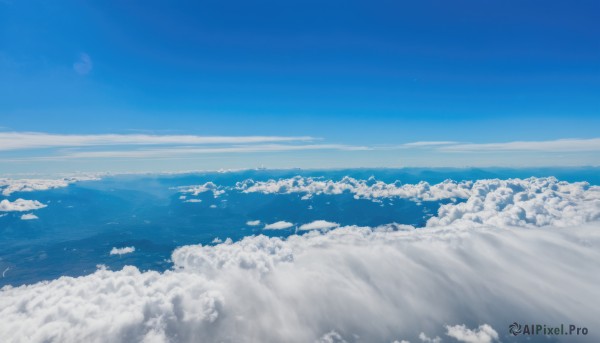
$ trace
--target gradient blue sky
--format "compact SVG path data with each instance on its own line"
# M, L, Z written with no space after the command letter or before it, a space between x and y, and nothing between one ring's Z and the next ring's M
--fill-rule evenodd
M600 57L600 1L177 1L31 1L1 0L0 5L0 145L0 167L9 173L40 170L128 170L206 169L256 167L304 167L600 165ZM274 147L241 151L237 140L207 147L238 148L234 151L197 151L187 154L180 149L191 147L187 140L161 144L130 143L56 145L56 136L33 148L28 146L26 131L62 135L121 134L224 136L314 137L318 139L285 142ZM164 150L155 154L110 155L115 151L145 151L159 147ZM499 145L517 141L538 141L543 146ZM457 143L405 145L405 143L439 141ZM6 143L17 140L24 144L8 148ZM565 147L559 139L576 139ZM101 152L105 154L84 156L84 152ZM175 156L167 152L179 149Z

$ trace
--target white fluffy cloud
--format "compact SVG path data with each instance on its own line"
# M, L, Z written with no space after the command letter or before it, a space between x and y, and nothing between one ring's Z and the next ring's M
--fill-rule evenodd
M499 335L491 326L487 324L482 324L476 330L472 330L463 325L447 326L447 335L454 338L460 342L469 343L490 343L499 339Z
M46 207L48 206L36 200L27 200L19 198L12 202L6 199L0 201L0 212L14 212L12 211L20 212L36 210L42 208Z
M246 225L251 226L257 226L261 224L261 221L259 220L250 220L252 221L248 221L247 220Z
M265 225L264 229L269 230L277 230L286 229L291 227L295 225L294 224L286 221L279 221L277 222Z
M201 185L197 185L181 186L176 188L180 193L189 194L196 196L202 193L207 192L212 192L215 199L226 192L212 182L207 182Z
M590 185L584 182L568 183L551 177L547 178L513 179L505 180L479 180L475 182L470 190L470 195L464 203L442 205L438 211L438 216L432 218L428 221L427 226L471 226L484 225L525 227L558 226L570 226L600 220L600 187Z
M338 223L331 222L323 220L317 220L310 223L304 224L299 227L299 230L325 230L332 229L340 226L339 225Z
M48 190L50 189L66 187L75 182L80 181L99 180L95 177L69 177L71 178L53 179L14 179L0 178L0 187L4 196L8 196L16 192L27 192Z
M236 188L247 193L258 192L266 194L280 194L299 193L304 194L303 199L319 194L341 194L347 192L355 195L355 198L376 199L394 197L408 198L416 201L458 198L467 200L463 202L441 205L437 215L428 221L427 226L474 226L478 225L538 227L551 225L558 226L576 225L600 219L600 187L583 182L568 183L552 177L544 178L512 179L505 180L493 179L457 182L449 180L433 185L423 182L416 184L389 184L373 180L358 180L346 177L338 181L299 177L294 178L256 182L249 180L238 183Z
M305 194L304 199L308 199L314 195L327 194L335 195L345 193L355 194L355 198L370 199L397 197L424 200L435 200L453 198L466 198L470 195L471 181L457 182L449 180L433 185L426 182L415 184L386 183L372 179L366 180L359 180L349 177L344 177L341 181L326 180L308 177L297 176L292 178L275 180L261 181L246 180L237 183L236 189L246 193L283 194L298 193Z
M39 217L34 214L28 213L29 214L24 214L20 217L22 221L23 220L32 220L39 219Z
M122 255L131 253L135 252L135 247L131 246L133 247L127 247L119 248L113 247L110 252L110 255Z

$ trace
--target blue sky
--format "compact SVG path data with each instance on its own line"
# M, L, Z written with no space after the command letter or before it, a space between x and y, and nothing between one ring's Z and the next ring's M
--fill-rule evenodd
M533 165L600 165L600 80L600 25L597 20L599 1L254 1L191 1L187 2L147 1L4 1L0 2L0 131L0 167L7 172L90 170L126 170L207 169L257 167L357 167ZM163 143L163 136L226 136L232 138L217 144L191 143L182 137ZM61 135L108 135L123 135L114 142L85 137L60 145ZM42 134L39 145L29 147L27 131ZM239 136L262 136L270 139L240 143ZM151 135L151 141L130 135ZM432 141L446 144L405 144ZM512 143L536 141L538 145Z

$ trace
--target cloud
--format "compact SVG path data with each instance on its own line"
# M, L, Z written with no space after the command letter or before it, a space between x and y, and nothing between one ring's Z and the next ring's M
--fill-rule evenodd
M427 336L424 332L421 332L418 337L419 337L420 340L425 343L441 343L441 338L438 336L434 337L436 338L431 338Z
M335 228L340 226L338 223L330 222L323 220L317 220L310 223L301 225L298 230L327 230Z
M12 211L21 212L30 211L39 209L47 207L47 205L43 204L36 200L27 200L19 198L12 202L6 199L0 201L0 212L14 212Z
M186 135L160 135L138 134L98 134L88 135L76 134L72 135L35 132L0 132L0 150L13 150L43 148L74 147L115 146L158 145L192 145L235 144L250 144L276 142L288 142L311 141L316 139L308 136L295 137L269 136L208 136Z
M91 59L89 55L85 53L81 53L79 56L79 60L73 64L73 68L76 73L80 75L85 75L89 74L92 70L93 68L93 64Z
M32 220L39 219L39 217L33 214L29 213L28 214L24 214L21 216L21 220Z
M349 341L388 342L400 336L415 342L422 331L431 339L446 334L446 325L459 325L476 318L494 327L503 328L515 320L534 320L545 323L576 322L591 328L600 325L596 314L600 301L597 296L597 285L600 280L600 235L596 223L566 229L450 228L391 231L387 228L343 227L323 233L316 231L283 239L258 236L211 246L185 246L173 251L174 270L161 273L128 267L118 271L100 270L90 275L77 278L67 277L27 286L3 288L0 292L0 335L8 341L21 340L31 342L57 341L64 342L91 341L130 342L153 338L163 342L218 341L309 342L328 337ZM600 337L591 331L588 337L592 342Z
M341 181L326 180L308 177L297 176L293 178L263 181L245 180L236 184L235 189L247 193L280 194L303 193L305 201L315 195L325 194L334 195L346 193L354 194L357 199L374 199L396 197L423 200L436 200L454 198L468 198L473 183L469 181L458 182L449 180L433 185L426 182L415 184L385 183L372 178L368 180L359 180L349 177L344 177Z
M520 193L541 194L539 206L553 216L553 221L543 221L525 228L508 225L505 221L493 221L479 225L441 225L417 229L386 224L377 228L346 226L322 232L315 230L283 239L261 235L246 237L236 242L229 239L221 244L183 246L172 252L173 269L164 272L142 271L130 266L114 272L103 267L89 275L75 278L69 277L17 287L6 286L0 290L0 335L5 341L48 342L136 342L140 341L175 342L391 342L400 337L407 341L438 342L444 337L470 343L494 341L513 322L536 322L548 324L575 323L591 328L600 326L597 310L600 306L597 287L600 282L600 222L593 216L580 216L574 221L567 220L573 213L567 206L582 210L595 202L596 189L583 183L562 183L550 178L532 180L488 180L472 186L470 197L489 198L490 207L481 207L480 212L495 211L498 218L507 208L498 205ZM592 331L580 337L582 342L600 341L600 332ZM514 189L506 198L506 189Z
M199 203L203 201L200 199L187 199L189 200L185 200L184 202L189 203Z
M212 182L207 182L201 185L194 185L175 187L180 193L189 194L196 196L202 193L207 192L212 192L215 199L226 192Z
M133 247L127 247L119 248L113 247L110 252L110 255L122 255L131 253L135 252L135 247L131 246Z
M58 156L49 157L45 159L69 159L92 158L172 158L174 156L206 154L239 153L281 152L290 151L330 150L342 150L347 151L368 150L364 147L335 144L311 144L295 145L271 144L269 145L248 145L242 146L238 145L225 147L213 147L201 148L177 147L154 149L121 150L103 151L87 151L79 152L75 151L65 152Z
M458 142L454 141L420 141L416 142L406 143L402 146L409 147L429 147L433 146L450 145L458 144Z
M327 333L314 342L319 343L347 343L347 342L340 334L335 331L332 331Z
M251 220L253 221L248 221L247 220L246 225L251 226L257 226L261 224L261 221L259 220Z
M8 196L16 192L27 192L48 190L50 189L66 187L70 184L81 181L100 180L96 177L80 176L82 177L73 177L58 179L14 179L0 178L0 189L2 189L2 195Z
M479 151L483 152L502 151L529 151L552 152L573 152L600 151L600 138L593 138L591 139L563 139L543 141L519 141L500 143L459 144L443 146L438 148L440 151L451 152L475 152Z
M265 225L264 229L267 230L277 230L286 229L291 227L295 225L294 224L286 221L279 221L274 223Z
M470 189L470 194L465 202L442 205L438 211L438 215L429 219L427 223L427 227L440 226L470 227L474 226L489 225L504 227L532 227L555 226L565 227L600 220L600 186L591 186L585 182L569 183L551 177L547 178L512 179L506 180L477 180Z
M480 325L478 329L474 330L469 329L464 325L446 326L447 331L447 335L454 338L460 342L469 343L490 343L499 339L499 335L489 324L484 324Z

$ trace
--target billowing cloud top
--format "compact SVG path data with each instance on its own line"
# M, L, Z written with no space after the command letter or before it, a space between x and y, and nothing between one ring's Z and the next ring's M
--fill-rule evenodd
M479 180L472 185L467 201L462 203L442 205L438 211L438 216L432 218L427 222L427 226L465 226L484 225L524 227L545 226L570 226L600 220L600 187L590 185L584 182L571 183L559 181L553 177L547 178L512 179L506 180Z
M323 233L315 232L283 239L258 236L211 246L184 246L173 253L174 270L161 273L126 267L120 271L99 270L88 276L76 278L65 277L49 282L14 288L5 286L0 293L0 335L10 342L135 342L310 342L324 337L339 338L347 341L390 342L394 340L418 341L418 337L454 337L466 342L488 342L514 321L535 320L544 323L576 322L591 328L599 325L597 287L600 277L600 236L594 224L567 229L521 230L480 228L462 229L450 228L392 231L388 228L345 227ZM591 331L589 336L580 338L582 342L593 342L600 337ZM473 321L482 323L468 327L462 325Z

